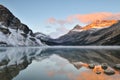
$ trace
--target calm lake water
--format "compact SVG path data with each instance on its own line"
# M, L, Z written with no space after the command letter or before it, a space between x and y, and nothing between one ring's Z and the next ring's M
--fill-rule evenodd
M46 48L36 47L20 47L16 48L10 47L6 47L8 48L0 48L0 80L120 80L120 70L114 68L114 65L119 64L120 64L120 48L106 47L63 47L50 47ZM108 68L109 69L113 70L115 73L116 74L109 75L105 74L103 69L101 67L102 64L107 64ZM93 64L97 65L93 69L89 68L89 64ZM96 72L101 72L99 73Z

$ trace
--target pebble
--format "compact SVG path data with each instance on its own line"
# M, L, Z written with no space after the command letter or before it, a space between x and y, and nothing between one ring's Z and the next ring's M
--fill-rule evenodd
M104 73L108 75L111 75L115 74L115 71L111 69L108 69L104 70Z
M97 73L96 71L96 74L100 74L102 73L98 71Z
M94 69L95 65L96 64L89 64L89 66L87 66L91 69Z
M120 64L116 64L114 67L115 69L119 69L120 71Z
M106 70L108 67L107 63L102 63L101 65L102 69Z

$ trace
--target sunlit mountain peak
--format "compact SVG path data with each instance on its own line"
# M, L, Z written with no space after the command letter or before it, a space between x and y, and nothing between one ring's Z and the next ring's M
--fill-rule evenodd
M97 20L83 27L79 26L80 25L76 25L72 30L73 31L81 31L93 29L96 28L94 29L99 29L109 27L118 22L118 20Z

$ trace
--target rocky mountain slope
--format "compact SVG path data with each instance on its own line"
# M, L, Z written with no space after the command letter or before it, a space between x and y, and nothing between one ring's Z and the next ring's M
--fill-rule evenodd
M102 21L94 22L84 27L78 26L80 25L74 26L76 27L71 30L71 31L57 39L45 40L43 41L46 43L50 45L120 45L120 21L114 20L104 20Z
M37 39L34 35L31 29L28 29L30 28L26 25L22 23L21 22L18 18L13 15L7 8L2 5L0 5L0 46L38 46L43 45L40 40L41 39Z

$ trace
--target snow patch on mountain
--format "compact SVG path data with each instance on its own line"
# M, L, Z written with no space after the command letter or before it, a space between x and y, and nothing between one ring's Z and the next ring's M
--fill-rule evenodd
M35 37L31 36L30 33L26 34L21 30L17 29L19 30L12 29L10 28L6 28L4 25L0 24L0 28L6 29L11 33L9 34L4 34L1 30L0 33L0 45L3 46L3 45L6 46L39 46L43 45L40 40ZM24 35L26 36L23 36Z

